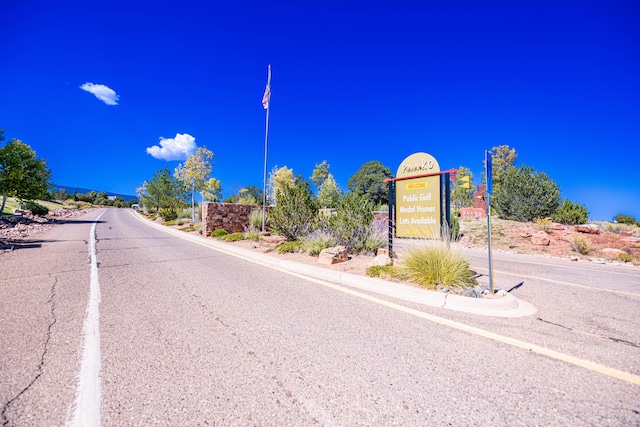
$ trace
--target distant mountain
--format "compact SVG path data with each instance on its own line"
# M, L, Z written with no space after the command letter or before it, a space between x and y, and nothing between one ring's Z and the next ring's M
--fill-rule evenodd
M85 194L91 191L102 192L100 191L105 191L108 196L114 196L119 197L127 201L134 200L138 200L138 197L134 195L127 195L116 193L110 192L106 190L95 190L83 188L73 187L61 185L54 186L54 191L65 189L70 195L76 193Z

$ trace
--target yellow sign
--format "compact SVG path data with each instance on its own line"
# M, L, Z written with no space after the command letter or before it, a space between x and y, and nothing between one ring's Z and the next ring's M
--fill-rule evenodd
M441 177L439 174L432 176L413 178L415 176L425 175L440 172L439 164L432 156L426 153L415 153L405 159L398 168L396 178L410 177L408 179L396 182L396 237L426 238L439 238L441 231L440 182Z
M411 190L427 188L427 182L418 182L414 183L408 183L406 184L406 188L407 190Z

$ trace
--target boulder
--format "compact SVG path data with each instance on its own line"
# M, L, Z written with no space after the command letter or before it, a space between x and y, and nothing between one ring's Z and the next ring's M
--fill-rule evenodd
M623 254L627 253L623 250L614 248L605 248L600 251L600 252L616 257L622 254Z
M393 261L388 255L382 254L380 254L376 256L369 262L368 266L391 266L393 265Z
M534 245L543 246L547 246L550 244L550 240L546 233L536 233L531 236L531 241Z
M337 246L335 247L327 248L321 251L319 255L318 262L320 264L327 265L331 265L343 262L348 260L348 253L347 249L343 246Z
M575 231L588 234L600 234L600 230L598 226L594 224L580 224L574 226Z

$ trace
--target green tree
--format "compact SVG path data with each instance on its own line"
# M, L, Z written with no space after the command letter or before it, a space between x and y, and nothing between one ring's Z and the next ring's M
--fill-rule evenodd
M637 224L636 218L635 217L624 214L619 214L614 217L614 221L617 223L622 224L628 224L632 225Z
M317 200L319 205L323 208L333 208L337 206L339 201L342 196L342 192L338 186L332 174L330 172L320 186L318 191Z
M371 161L362 165L355 174L351 176L347 184L350 191L363 195L375 205L388 203L388 184L382 180L393 177L391 170L378 161Z
M553 220L559 223L572 225L585 224L588 220L588 211L586 206L568 200L564 200L551 217Z
M317 215L317 208L311 193L303 183L298 181L291 184L284 184L277 189L275 204L269 213L270 223L274 230L289 240L293 241L298 240L307 235L313 230L315 219Z
M511 167L506 170L502 179L502 185L493 191L492 204L501 218L524 222L528 222L538 218L545 218L551 216L559 206L560 191L557 183L553 181L543 172L535 172L532 167L523 165L519 168Z
M502 184L503 178L508 169L516 167L514 165L517 158L517 154L515 149L511 148L507 145L500 145L492 148L489 153L490 153L492 160L492 179L493 191L496 192Z
M202 192L203 200L208 200L216 202L220 200L221 198L222 189L221 184L219 180L215 178L209 178L204 184L202 188Z
M45 160L36 158L36 152L31 147L19 140L14 138L8 143L0 149L0 194L2 194L2 203L0 207L0 215L4 210L7 197L15 197L22 201L28 201L46 198L50 184L51 171L47 169ZM3 131L0 136L4 140Z
M230 196L223 201L226 203L237 203L244 204L257 205L262 204L263 190L255 186L248 186L237 189L234 194Z
M145 194L140 198L146 208L159 212L162 210L170 217L173 213L177 213L178 208L186 206L187 190L184 185L171 174L168 166L163 169L156 172L150 181L145 184Z
M329 170L330 166L325 159L320 164L316 164L316 166L312 173L310 180L315 186L318 191L322 185L329 176L330 175Z
M473 180L473 175L470 169L463 166L460 166L456 175L456 180L453 184L453 188L451 192L451 204L453 208L471 207L474 205L473 200L474 189Z

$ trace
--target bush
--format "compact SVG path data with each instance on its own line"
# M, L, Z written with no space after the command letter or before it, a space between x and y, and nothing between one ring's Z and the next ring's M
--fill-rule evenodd
M316 230L307 236L304 240L304 246L308 254L313 256L318 255L324 249L332 247L337 245L337 241L334 235L330 232L326 230Z
M583 255L588 254L591 249L591 241L587 238L581 234L576 233L571 236L571 240L570 242L573 250Z
M277 248L276 248L280 254L289 253L294 253L303 252L304 250L304 243L302 242L296 241L292 241L290 242L285 242L277 246Z
M449 238L451 241L455 241L459 240L461 235L460 230L459 213L459 209L455 209L451 214L450 219L451 223L450 225Z
M335 215L330 216L325 224L336 238L338 244L346 247L349 251L358 253L367 250L367 240L376 230L372 227L373 215L372 211L373 205L366 197L357 193L349 193L342 198L336 211Z
M220 238L227 235L228 233L226 230L222 229L216 229L218 230L213 230L211 233L211 237L216 238Z
M49 213L49 209L47 207L32 201L27 201L20 204L21 209L30 211L33 215L46 215Z
M244 233L244 239L251 241L253 241L258 242L262 240L262 237L259 231L250 231Z
M471 287L476 285L477 283L474 277L474 272L469 269L469 262L443 245L437 243L436 245L420 246L409 249L405 259L401 267L409 278L422 286L432 289L435 289L437 285L445 286Z
M299 240L311 232L314 226L315 219L317 214L316 207L311 194L307 187L300 182L290 185L283 185L282 188L277 190L276 197L276 203L269 213L270 225L275 231L290 241L294 241Z
M254 232L258 232L262 231L262 209L255 209L250 212L248 219L249 225L248 223L247 231ZM266 222L266 217L264 221ZM266 223L265 227L266 229Z
M571 202L570 200L564 200L561 206L558 207L556 211L552 216L553 220L560 223L569 225L584 224L588 221L588 212L586 206Z
M633 256L629 253L627 252L622 253L618 254L617 258L621 261L627 263L627 262L631 262L633 260Z
M538 218L533 222L535 222L537 227L539 231L547 232L550 228L552 224L551 220L547 218Z
M614 219L617 223L624 224L630 224L632 225L637 224L636 218L628 215L620 214L619 214L614 217Z
M558 209L560 191L558 185L543 172L534 172L533 168L524 165L519 168L511 167L505 171L499 187L497 187L491 200L500 218L524 222L530 222L537 218L543 218L551 216Z
M178 217L176 208L170 207L168 208L161 208L159 211L159 216L165 221L170 221L174 220Z
M371 266L366 269L366 274L371 277L378 277L382 279L388 280L395 279L402 279L406 276L399 267L395 266Z
M243 240L245 239L244 234L240 232L236 232L236 233L227 234L220 237L218 238L221 240L228 242L234 242L238 241Z

